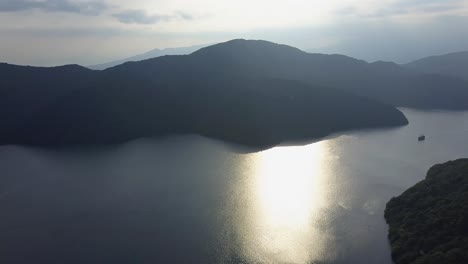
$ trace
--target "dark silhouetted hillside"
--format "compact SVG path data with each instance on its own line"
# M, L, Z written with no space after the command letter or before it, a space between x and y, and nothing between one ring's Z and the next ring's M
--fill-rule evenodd
M389 105L428 109L468 109L468 83L458 78L436 74L421 74L390 62L369 63L341 55L310 54L289 46L264 41L234 40L201 49L189 55L165 56L137 62L129 62L101 71L93 71L74 65L51 68L22 67L4 64L0 65L1 79L1 92L2 143L55 144L108 143L144 136L178 133L194 133L251 145L268 145L291 139L320 137L332 132L348 129L405 124L406 120L400 112Z
M204 78L208 78L212 76L234 76L262 78L275 78L295 80L315 85L332 87L348 91L400 107L409 107L425 109L468 109L468 82L448 76L424 74L419 74L393 63L384 62L370 63L341 55L310 54L289 46L277 44L265 41L243 40L234 40L201 49L188 56L166 56L139 62L126 63L107 70L108 74L130 74L136 78L151 80L181 76L198 76Z
M468 263L468 159L461 159L436 165L429 170L425 179L409 189L399 196L391 199L388 203L385 210L385 217L390 227L389 236L392 248L392 256L396 264L404 264L408 263L419 264L445 263L449 264Z
M23 125L26 125L27 121L35 113L40 112L61 97L67 95L76 90L79 90L86 86L97 77L96 72L77 65L69 65L49 68L9 65L11 64L0 63L0 128L2 131L1 136L5 137L7 132L11 130L16 130Z
M274 145L286 140L303 139L321 137L333 132L349 129L404 125L407 121L403 114L392 106L383 104L339 90L308 85L295 81L286 80L231 77L227 75L200 76L177 70L171 63L185 57L163 57L162 61L167 60L159 78L145 78L140 75L130 74L133 70L96 72L76 69L76 77L67 76L70 86L59 90L63 83L57 82L58 87L52 88L46 86L55 83L54 71L58 69L65 71L68 66L62 68L42 69L50 80L37 87L32 76L25 84L16 79L17 89L27 90L45 90L46 100L37 107L32 99L20 108L10 105L8 110L1 106L3 112L9 113L9 118L18 122L2 124L2 144L60 145L81 144L102 144L119 142L140 137L192 133L246 145L261 146ZM14 73L18 76L38 69L10 66L21 73ZM20 100L23 96L16 94L10 94L0 100Z

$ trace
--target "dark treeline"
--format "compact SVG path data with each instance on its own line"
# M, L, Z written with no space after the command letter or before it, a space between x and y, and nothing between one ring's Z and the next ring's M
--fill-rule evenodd
M399 196L391 199L388 203L385 212L385 217L390 226L389 237L392 248L392 256L396 264L404 264L408 263L417 264L445 263L450 264L468 263L468 159L461 159L436 165L429 170L425 179L409 189Z

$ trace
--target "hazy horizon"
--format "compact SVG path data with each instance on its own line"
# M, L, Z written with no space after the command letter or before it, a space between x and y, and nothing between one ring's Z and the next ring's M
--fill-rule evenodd
M0 50L0 61L14 64L48 66L74 63L84 65L91 65L121 59L143 53L156 48L172 48L222 42L237 38L261 39L293 46L309 52L342 54L372 62L380 60L404 63L427 56L468 50L468 37L463 26L468 24L468 0L436 1L409 0L359 1L355 0L312 1L291 0L286 2L266 0L226 2L210 0L195 1L173 0L150 1L146 0L127 1L83 0L0 0L0 32L3 41Z
M89 64L91 63L84 64L76 63L72 61L68 63L58 64L41 64L37 65L31 64L17 64L6 61L0 61L0 63L6 63L25 66L50 67L75 64L80 65L85 67L89 67L99 65L104 65L110 63L116 62L120 64L119 61L133 60L134 57L144 56L145 54L153 52L157 50L161 51L168 50L175 50L179 49L183 51L187 49L194 48L201 48L225 42L224 40L223 42L215 43L203 44L188 46L165 47L159 48L154 48L150 50L146 50L135 54L130 54L125 57L119 57L111 58L106 61L102 61L95 63ZM331 55L334 54L338 54L353 57L353 58L366 61L370 63L380 61L387 61L402 64L420 59L431 56L435 56L444 55L452 53L463 52L468 52L468 50L451 51L442 53L434 54L428 54L424 56L418 57L408 61L399 62L394 60L368 60L361 58L352 56L348 54L334 52L330 52L311 49L307 50L302 49L302 51L309 53L316 53L327 54ZM185 55L185 53L181 51L180 55ZM230 41L235 39L225 40ZM277 44L283 44L282 42Z

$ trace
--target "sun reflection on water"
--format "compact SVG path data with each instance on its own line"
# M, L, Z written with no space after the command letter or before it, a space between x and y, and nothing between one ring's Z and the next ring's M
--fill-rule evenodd
M330 155L326 140L306 146L278 147L255 154L252 161L253 168L248 188L249 198L246 207L250 208L249 216L250 220L243 224L245 229L243 236L246 258L257 263L308 263L314 260L319 260L326 246L326 232L321 231L320 218L321 209L326 206L328 189L327 182L329 175L326 159Z

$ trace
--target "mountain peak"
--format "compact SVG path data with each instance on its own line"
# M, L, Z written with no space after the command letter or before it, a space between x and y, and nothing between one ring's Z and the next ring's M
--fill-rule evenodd
M229 41L217 44L203 48L193 53L194 55L211 54L218 54L225 53L233 55L239 55L244 54L244 55L272 53L283 53L287 52L289 54L303 54L304 52L294 47L262 40L233 39Z
M168 48L160 49L156 48L141 54L105 63L86 66L90 69L97 70L102 70L106 69L131 61L141 61L168 55L185 55L190 54L199 49L207 45L195 45L193 46L182 47Z

